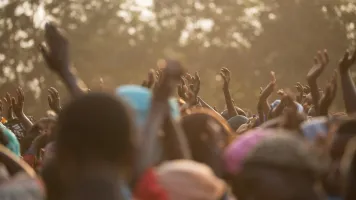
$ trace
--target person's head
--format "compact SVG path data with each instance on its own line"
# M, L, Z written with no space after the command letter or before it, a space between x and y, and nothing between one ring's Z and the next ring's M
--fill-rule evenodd
M8 148L11 151L18 156L21 156L20 148L20 144L17 138L13 132L2 124L1 122L0 124L0 128L2 133L1 138L1 144L2 144Z
M356 136L356 119L350 118L342 121L339 127L336 131L332 145L330 150L331 164L327 176L326 176L323 184L326 191L330 196L336 196L341 195L343 186L343 182L341 174L340 166L341 160L344 154L346 146L350 139Z
M313 142L319 137L317 136L326 136L328 133L328 118L326 117L316 117L309 120L305 121L301 124L301 130L305 138L310 141Z
M59 168L72 165L73 169L87 168L91 165L101 164L119 169L131 167L133 160L135 146L135 128L133 124L133 120L127 107L122 101L115 97L108 94L91 92L75 99L66 106L63 109L59 115L56 132L56 150L55 155L60 166Z
M235 138L226 148L223 155L224 167L225 173L229 175L230 176L234 176L241 172L243 162L245 158L252 149L262 140L266 137L267 137L274 132L274 129L265 129L257 128L248 131L241 135Z
M221 164L220 161L220 157L221 155L217 152L222 152L223 150L228 144L232 138L231 130L225 120L214 112L208 109L203 109L193 109L191 114L184 116L181 120L181 124L188 141L192 154L194 160L200 162L204 163L212 167L216 174L220 174L221 173L220 169L217 169L216 166Z
M221 115L225 120L229 120L230 119L229 114L227 109L225 109L222 113L221 111ZM236 106L235 107L236 112L237 110L238 115L244 116L245 115L244 111L240 108Z
M192 161L188 160L176 160L174 161L166 162L161 164L154 169L157 179L158 184L167 192L168 199L175 200L194 200L198 199L211 200L216 200L223 199L227 192L227 188L224 182L220 179L216 177L211 169L207 165Z
M139 127L143 126L143 125L147 119L151 103L152 96L152 92L147 88L141 86L135 85L125 85L117 88L115 92L117 97L119 97L129 105L134 112L134 116L136 124ZM178 119L180 117L180 113L179 106L177 99L173 98L169 98L169 102L171 114L174 119Z
M26 135L21 141L21 152L24 153L29 149L34 139L40 135L46 135L47 141L48 142L54 139L54 134L53 134L55 126L57 122L55 118L45 117L47 118L42 118L33 124L33 126L28 130Z
M36 122L35 125L37 127L40 134L52 135L54 128L56 124L56 120L57 119L48 117L49 118L43 118Z
M238 130L240 126L247 123L250 120L247 117L239 115L233 117L228 120L228 123L233 131L236 132L237 128Z
M327 164L317 156L306 142L292 133L280 130L281 131L264 138L252 149L244 160L241 171L234 181L235 187L233 187L234 192L238 199L245 200L249 199L262 200L298 200L302 199L309 200L319 199L319 191L315 188L318 178L325 168Z
M294 100L294 105L292 104L289 105L284 108L292 107L292 105L295 106L298 112L299 113L303 113L304 111L304 109L302 105L295 101ZM275 100L270 106L271 106L271 110L275 109L281 102L281 100L277 99L279 100Z

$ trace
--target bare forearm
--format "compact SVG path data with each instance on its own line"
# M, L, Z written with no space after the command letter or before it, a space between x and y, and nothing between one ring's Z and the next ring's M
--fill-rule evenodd
M224 95L227 108L229 116L229 118L233 117L237 115L238 115L238 114L234 107L231 96L230 92L228 88L229 87L224 87L223 92L224 90Z
M86 92L83 91L85 90L80 87L79 83L81 80L77 78L74 74L69 71L68 71L61 73L60 76L62 79L67 88L72 96L73 97L77 97L82 95Z
M319 101L320 97L317 84L316 80L312 79L314 80L308 80L308 84L311 90L312 101L315 109L316 114L318 115L320 111L319 106Z
M341 73L340 74L341 80L341 84L343 96L346 112L349 114L355 113L356 111L356 89L353 81L349 69L347 72Z

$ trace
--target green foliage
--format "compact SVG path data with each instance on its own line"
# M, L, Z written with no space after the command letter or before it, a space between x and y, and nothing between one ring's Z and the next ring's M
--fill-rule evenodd
M223 108L224 103L221 88L222 83L215 80L219 67L229 67L232 73L231 90L236 103L242 107L255 108L257 100L258 88L267 84L269 80L268 71L275 70L280 87L292 87L296 81L303 82L306 74L312 63L312 58L318 49L328 48L332 61L320 84L321 88L336 66L338 59L354 41L354 23L356 4L349 0L206 0L157 0L147 7L136 5L134 0L63 0L59 1L49 0L12 0L0 6L0 42L1 83L0 94L13 89L18 85L25 86L27 109L30 114L41 115L47 107L39 108L38 105L46 105L47 94L46 90L51 86L59 87L61 94L65 93L57 78L46 69L36 47L43 39L42 26L45 20L56 21L67 33L72 45L73 63L78 73L90 87L96 87L99 77L103 77L106 84L110 87L127 83L141 83L149 68L154 68L158 59L165 57L178 58L185 64L190 72L200 71L202 83L201 96L211 104Z

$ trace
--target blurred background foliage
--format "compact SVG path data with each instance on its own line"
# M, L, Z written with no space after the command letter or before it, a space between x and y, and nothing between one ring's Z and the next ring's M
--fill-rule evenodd
M269 71L273 70L277 73L278 86L282 88L293 88L296 81L305 82L306 73L312 65L313 57L317 50L327 48L330 54L331 63L318 84L322 88L336 66L339 59L347 48L353 49L355 36L356 2L352 0L0 0L0 84L0 96L9 91L14 94L14 89L19 85L24 88L26 95L26 113L36 116L41 116L47 108L47 89L52 86L57 87L65 101L66 93L58 78L45 68L37 47L43 40L43 26L46 21L54 21L66 32L70 41L73 64L78 74L91 88L96 88L101 76L107 87L113 88L118 85L129 83L140 84L150 68L155 68L158 59L168 57L180 59L191 73L199 71L201 78L201 95L208 103L221 109L225 108L222 92L222 83L216 75L221 67L227 67L232 71L231 91L236 104L244 108L255 109L260 87L269 83ZM333 109L343 109L342 101L338 99Z

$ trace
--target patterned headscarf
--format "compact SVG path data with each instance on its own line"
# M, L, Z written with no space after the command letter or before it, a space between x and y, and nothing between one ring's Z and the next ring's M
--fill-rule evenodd
M273 129L264 129L258 128L249 131L238 137L227 147L224 153L223 159L225 164L225 170L230 174L235 174L239 172L241 170L243 161L247 155L260 141L273 132Z

